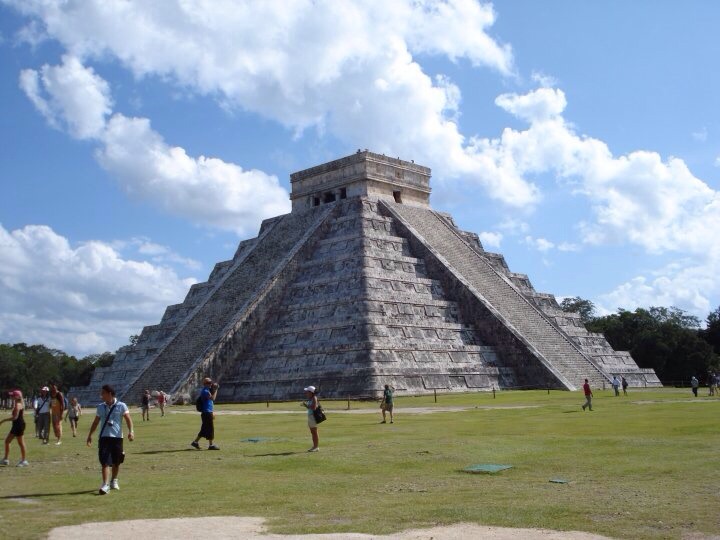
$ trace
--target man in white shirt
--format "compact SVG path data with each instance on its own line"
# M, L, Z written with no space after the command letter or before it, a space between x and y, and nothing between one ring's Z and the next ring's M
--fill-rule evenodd
M127 405L116 398L114 388L109 385L103 385L101 392L102 403L98 405L96 415L87 438L87 445L92 446L92 436L98 426L101 425L99 436L98 455L102 470L102 484L99 489L99 494L104 495L111 489L119 490L118 476L120 464L124 462L122 423L124 418L129 431L128 436L129 442L134 440L133 424ZM108 477L111 469L113 474L108 484Z

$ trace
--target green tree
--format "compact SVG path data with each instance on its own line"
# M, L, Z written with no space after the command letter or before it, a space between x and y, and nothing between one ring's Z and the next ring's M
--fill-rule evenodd
M586 324L594 319L595 311L595 305L589 300L583 299L579 297L564 298L560 304L561 309L566 312L570 312L579 313L583 323Z
M720 305L718 308L709 314L706 320L706 328L700 331L700 336L709 344L713 347L715 354L720 355Z
M37 393L41 387L51 382L56 382L63 391L67 391L71 386L83 386L88 384L97 365L110 365L114 358L114 354L108 352L96 355L91 355L80 360L60 350L49 348L43 345L28 345L24 343L18 343L13 345L8 344L0 345L0 390L6 390L12 388L20 388L27 395L32 395Z
M632 312L620 309L616 314L597 318L588 325L588 330L603 333L615 350L628 350L638 365L644 368L653 368L663 383L670 384L686 381L694 374L703 380L707 373L717 362L717 357L708 343L699 337L699 319L677 308L652 307L648 309L639 308Z

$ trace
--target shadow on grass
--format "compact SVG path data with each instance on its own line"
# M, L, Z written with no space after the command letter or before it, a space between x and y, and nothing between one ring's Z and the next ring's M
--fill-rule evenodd
M160 450L153 450L141 452L133 452L132 455L151 455L169 453L195 452L198 452L198 450L193 448L180 448L182 449Z
M82 490L84 491L66 492L38 493L32 494L23 494L0 496L0 500L19 499L36 498L56 496L71 495L86 495L94 493L97 493L97 490Z
M299 452L291 452L273 453L259 454L251 455L247 455L247 457L266 457L287 456L293 455L304 454L308 452L301 452L297 451Z

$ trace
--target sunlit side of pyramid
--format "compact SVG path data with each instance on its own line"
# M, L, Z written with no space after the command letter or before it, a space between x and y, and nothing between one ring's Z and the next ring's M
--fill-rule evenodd
M509 271L502 255L486 252L475 234L458 230L450 215L434 211L429 207L429 168L365 151L291 175L293 212L264 221L256 238L241 242L232 260L218 263L207 281L192 286L183 304L169 306L159 324L144 328L136 345L120 348L111 367L97 369L89 386L70 390L82 399L94 400L102 384L113 384L126 401L137 402L144 388L188 395L206 374L222 381L218 401L280 400L295 397L307 383L319 386L324 397L375 397L386 383L407 394L487 390L494 388L579 388L586 377L596 388L616 375L625 377L632 386L661 386L653 370L639 368L627 352L614 351L601 334L588 333L576 314L562 312L553 295L535 292L527 276Z

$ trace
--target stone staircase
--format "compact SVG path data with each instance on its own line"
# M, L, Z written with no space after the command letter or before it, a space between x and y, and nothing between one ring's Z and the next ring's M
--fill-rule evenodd
M462 323L456 302L448 300L439 282L429 278L423 261L414 256L406 239L397 235L393 220L378 213L377 203L363 198L339 204L337 210L324 224L314 249L299 265L298 275L288 286L281 301L269 314L251 349L223 380L219 399L238 401L281 399L302 393L296 382L298 377L319 387L325 397L378 396L384 384L392 384L398 391L416 394L435 390L448 391L487 390L500 385L499 377L512 378L512 373L498 370L496 350L481 343L472 326Z
M185 385L194 386L198 384L197 377L191 377L193 368L202 362L209 349L223 339L236 319L248 315L246 311L253 308L252 304L263 291L262 284L282 270L281 265L295 246L305 240L316 225L330 213L329 207L285 215L275 219L264 227L253 248L239 263L232 268L203 304L196 309L173 338L165 346L126 391L125 400L136 402L144 389L168 388L175 394ZM208 374L216 377L221 374L216 367Z
M525 346L528 353L533 355L557 380L566 389L575 389L581 386L584 378L588 378L595 387L603 384L607 377L558 327L533 304L504 276L495 269L493 264L480 255L448 220L432 210L382 201L381 205L404 224L416 239L447 264L454 272L458 281L473 291L486 308L505 324Z
M192 285L182 303L168 306L159 324L144 327L139 335L137 343L122 347L116 352L112 366L96 368L88 386L71 388L68 393L69 397L77 397L80 403L90 403L98 401L101 387L106 384L113 386L119 396L125 395L129 386L154 360L159 352L171 340L222 281L228 271L241 262L254 247L257 238L241 241L232 260L223 261L216 264L207 281ZM275 220L267 220L260 231L265 230ZM153 389L169 391L171 387L160 387Z

